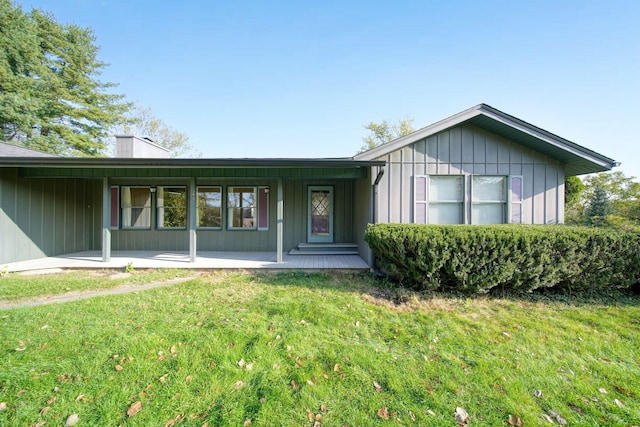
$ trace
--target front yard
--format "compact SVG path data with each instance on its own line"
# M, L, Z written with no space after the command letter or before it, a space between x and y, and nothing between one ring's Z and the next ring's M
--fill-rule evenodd
M222 273L198 276L187 282L148 291L0 311L0 425L62 425L75 413L78 425L311 426L420 425L457 426L455 411L462 423L466 411L469 426L548 425L631 425L640 423L640 297L626 292L587 296L531 295L525 298L459 298L441 295L422 297L390 288L366 275L289 274ZM47 293L47 283L58 283L54 289L104 287L105 277L85 275L82 281L72 275L47 276L36 289L28 284L40 279L10 275L0 278L0 301ZM144 282L145 273L138 273L127 279ZM174 277L165 271L157 279ZM82 285L63 285L66 279Z

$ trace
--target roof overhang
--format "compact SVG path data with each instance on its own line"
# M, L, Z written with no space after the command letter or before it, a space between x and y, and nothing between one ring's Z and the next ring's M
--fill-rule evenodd
M89 178L112 177L227 177L302 178L306 177L323 178L354 179L366 177L369 167L385 165L385 161L373 160L355 160L351 158L323 158L319 159L299 158L267 158L217 159L134 158L68 158L0 157L0 167L11 167L18 168L22 177L80 177Z
M481 104L469 109L386 144L354 156L354 159L363 160L378 159L391 152L410 144L458 125L469 123L556 159L565 165L565 174L569 176L600 172L609 170L620 164L612 159L528 123L485 104Z

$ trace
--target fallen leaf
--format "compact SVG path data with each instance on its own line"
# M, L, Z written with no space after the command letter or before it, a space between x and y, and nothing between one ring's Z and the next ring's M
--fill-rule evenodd
M620 386L614 386L614 389L619 392L628 396L631 396L632 394L632 392L628 389L624 388Z
M317 421L321 421L323 419L323 415L319 413L315 415L315 420Z
M175 354L177 351L177 349L175 345L170 348L170 352L171 354Z
M320 405L320 411L323 412L327 412L327 408L325 404L324 403Z
M552 418L549 415L545 414L540 414L541 417L546 421L551 424L554 424L554 422Z
M241 360L237 362L237 365L242 368L243 367L244 367L246 363L244 359L241 359Z
M240 380L236 382L234 386L234 389L237 390L241 389L244 385L244 382Z
M79 415L77 414L71 414L67 419L65 423L65 426L72 426L79 422Z
M468 414L463 408L457 407L454 413L454 418L456 422L462 426L466 426L470 418Z
M43 408L42 408L40 412L40 416L42 417L48 413L51 409L51 407L47 406Z
M523 426L523 422L521 418L519 416L510 414L509 417L508 421L509 425L514 426L521 427Z
M319 421L315 421L317 422L314 422L313 427L322 427L322 425Z
M75 400L78 401L85 401L86 403L87 399L86 396L83 394L81 394L77 396Z
M389 416L389 413L387 408L386 407L382 407L377 411L377 415L384 419L384 420L388 420Z
M616 399L615 398L614 403L621 408L625 408L625 406L620 400Z
M558 413L555 411L551 410L547 412L550 413L548 414L555 418L557 422L561 425L566 425L567 423L567 421Z
M414 413L411 411L409 411L409 415L410 419L414 422L416 421L416 417Z
M116 365L115 368L116 371L122 371L124 368L120 365Z
M190 375L188 375L185 379L186 382L189 383L192 381L192 376Z
M134 416L136 414L142 409L142 403L139 401L137 401L132 404L131 405L127 411L127 415L130 417Z
M53 392L58 393L62 390L58 387L54 387Z
M48 399L46 403L48 404L46 405L50 405L56 401L56 397L50 397L52 398Z
M0 402L0 412L5 411L8 409L7 403L5 402Z
M576 405L572 403L568 403L569 408L575 412L581 415L584 415L584 410Z
M295 380L291 380L290 385L291 383L291 387L295 390L298 390L298 385Z
M334 366L334 367L333 371L335 372L339 372L341 368L341 364L340 363L336 363Z
M602 394L607 394L607 390L604 388L599 388L598 391Z
M246 427L252 425L252 423L251 419L247 419L247 421L246 419L243 425L244 426Z
M435 416L436 415L435 412L429 409L428 411L427 409L427 413L432 416Z
M380 392L382 389L382 388L378 382L374 381L373 380L373 385L376 392Z
M39 422L38 422L32 425L32 427L43 427L46 423L46 421L41 421Z
M537 389L534 392L534 396L537 398L541 398L543 395L542 391Z

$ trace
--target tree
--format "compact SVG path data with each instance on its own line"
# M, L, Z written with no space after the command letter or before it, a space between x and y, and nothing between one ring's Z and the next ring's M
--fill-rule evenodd
M123 101L123 96L107 92L116 84L102 82L96 78L107 65L97 59L98 49L92 30L74 25L64 25L57 23L52 15L34 9L28 15L8 0L0 0L0 126L2 139L21 143L29 147L58 154L96 156L101 154L104 148L103 140L112 126L126 122L125 114L131 105Z
M380 123L371 122L363 127L369 131L369 135L363 138L364 145L361 148L359 152L363 152L374 148L411 133L414 131L413 126L414 119L409 116L404 118L398 119L396 123L390 123L386 120L384 120Z
M594 222L589 218L601 216L604 208L607 215L606 222L612 224L621 224L628 228L640 223L640 183L635 181L635 177L627 177L621 171L602 173L588 176L584 179L583 206L585 206L585 218L587 223Z
M177 131L167 125L152 112L151 108L142 106L135 103L127 115L128 123L121 125L112 127L110 131L110 135L123 134L133 134L142 137L146 137L150 139L155 143L169 150L171 157L200 157L202 154L189 144L189 138L185 133ZM113 143L113 136L111 140Z
M568 223L580 223L583 215L583 208L581 204L585 186L578 176L568 176L565 180L565 218Z
M587 219L587 224L594 226L601 226L606 224L606 218L611 212L611 203L608 195L603 186L596 185L593 191L593 194L585 211L585 215Z

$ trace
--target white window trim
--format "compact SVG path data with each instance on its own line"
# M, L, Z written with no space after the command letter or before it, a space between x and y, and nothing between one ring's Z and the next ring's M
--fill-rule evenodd
M523 214L524 192L524 180L522 175L508 175L508 194L507 219L507 223L513 223L513 209L514 205L518 205L520 212L520 222L517 224L523 224ZM520 179L520 183L521 187L520 189L521 193L519 201L513 201L512 194L512 186L514 177Z
M467 224L467 175L461 174L433 174L429 175L414 175L414 223L420 223L416 217L418 204L425 204L425 224L431 224L429 216L429 206L431 203L436 204L457 204L461 205L461 221L459 224ZM462 200L453 199L447 200L439 200L433 203L430 199L430 187L431 177L454 177L461 178L462 182ZM417 183L418 179L425 179L425 200L417 200Z

